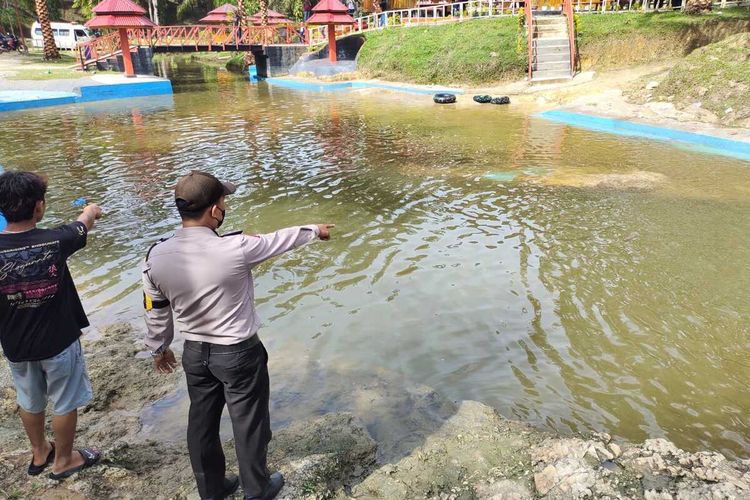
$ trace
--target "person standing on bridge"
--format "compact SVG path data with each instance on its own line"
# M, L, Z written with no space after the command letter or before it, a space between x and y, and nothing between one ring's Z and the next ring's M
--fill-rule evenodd
M182 363L186 376L190 403L187 438L189 454L201 499L223 499L237 491L238 479L225 477L225 459L219 435L220 420L223 409L227 404L231 419L241 480L246 500L273 500L285 483L280 472L270 475L266 467L267 447L270 439L268 355L257 334L260 324L255 308L252 268L264 261L316 239L329 240L331 225L325 224L286 228L269 234L248 236L236 232L220 236L215 232L225 222L226 210L225 197L236 191L234 184L219 181L211 174L195 171L179 179L175 189L175 200L182 222L174 237L152 246L144 260L143 275L145 317L148 330L145 341L152 354L156 372L172 372L176 366L175 356L170 347L174 335L173 312L185 340Z

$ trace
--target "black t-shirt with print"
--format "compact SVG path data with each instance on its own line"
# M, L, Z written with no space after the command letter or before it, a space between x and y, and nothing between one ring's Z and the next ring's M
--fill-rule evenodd
M60 353L81 336L81 329L90 326L66 263L67 258L86 245L87 229L83 223L76 222L54 229L37 229L15 234L0 234L0 340L5 356L12 362L33 361L50 358Z

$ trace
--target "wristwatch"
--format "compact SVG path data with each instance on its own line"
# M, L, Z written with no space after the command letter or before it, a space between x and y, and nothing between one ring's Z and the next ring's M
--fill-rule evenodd
M155 358L161 356L167 348L167 346L163 345L153 351L149 351L152 358Z

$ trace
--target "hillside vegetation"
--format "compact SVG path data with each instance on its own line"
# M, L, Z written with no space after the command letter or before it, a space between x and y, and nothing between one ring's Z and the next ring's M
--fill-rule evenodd
M722 123L750 127L750 32L732 36L720 42L697 49L671 69L653 93L653 99L670 101L679 109L683 109L700 103L701 107L715 114Z
M522 77L526 66L525 53L517 51L517 17L505 17L429 27L393 28L367 34L366 41L358 56L358 68L368 76L393 80L420 83L459 84L476 84L505 79L514 79Z
M695 49L721 40L735 34L750 31L750 11L746 8L734 8L699 16L692 16L677 12L649 13L630 13L578 16L578 34L579 52L582 69L592 69L601 70L662 61L666 59L685 56Z
M428 27L391 28L367 34L365 43L358 58L358 68L366 76L390 80L429 84L477 85L523 78L526 67L526 51L525 38L519 45L518 17L514 16ZM696 48L718 41L735 34L750 31L750 11L745 8L735 8L700 16L689 16L676 12L654 13L587 14L577 16L579 48L582 69L606 69L653 62L686 55Z

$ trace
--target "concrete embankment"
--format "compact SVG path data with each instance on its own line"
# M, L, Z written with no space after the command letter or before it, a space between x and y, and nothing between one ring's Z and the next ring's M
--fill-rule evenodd
M730 461L716 452L686 453L664 439L654 439L638 445L613 441L608 435L564 436L543 432L519 422L508 420L486 405L470 401L453 404L426 387L416 387L397 396L409 401L400 417L411 432L398 436L400 446L379 442L371 436L388 434L378 427L377 416L395 399L387 384L374 381L352 387L352 399L376 417L367 423L350 413L332 413L296 422L276 432L270 447L270 468L283 471L288 480L280 498L491 499L556 498L746 498L750 493L750 460ZM78 444L97 445L104 450L104 463L58 485L42 477L30 478L25 474L29 453L16 412L15 396L5 362L0 369L0 498L197 498L184 442L150 440L142 438L140 414L144 406L174 392L183 374L164 376L153 374L148 357L136 356L140 349L136 335L127 325L107 327L96 340L84 344L97 397L81 414ZM224 444L230 470L237 470L231 439Z

